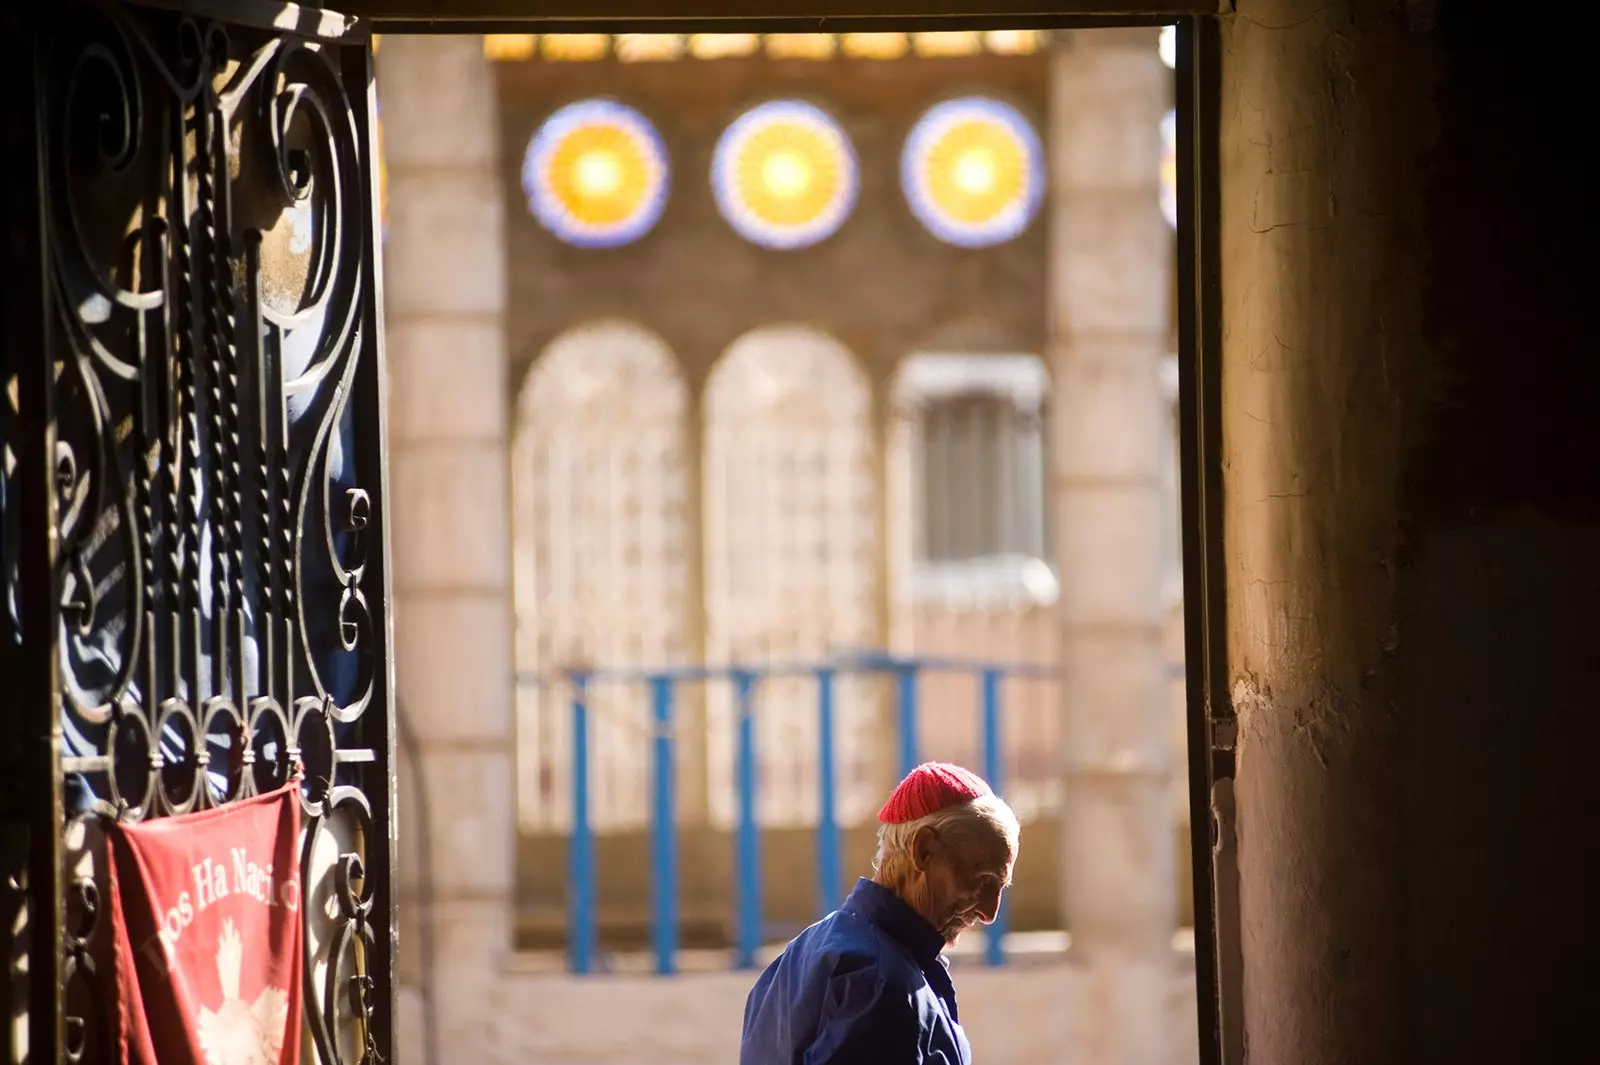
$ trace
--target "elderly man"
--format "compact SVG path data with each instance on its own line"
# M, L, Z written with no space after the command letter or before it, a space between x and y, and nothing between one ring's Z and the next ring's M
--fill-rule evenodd
M976 775L956 765L929 762L915 769L901 782L879 813L880 826L872 879L860 879L840 909L803 931L761 975L747 998L740 1065L971 1065L972 1052L958 1021L956 998L943 950L974 924L994 921L1019 848L1019 824L1012 810Z

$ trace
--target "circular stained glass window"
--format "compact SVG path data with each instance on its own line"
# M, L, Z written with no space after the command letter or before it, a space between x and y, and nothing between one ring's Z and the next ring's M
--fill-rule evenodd
M902 185L913 214L939 239L961 247L985 247L1011 240L1026 228L1042 203L1045 180L1041 146L1035 130L1015 108L990 98L972 97L948 100L931 108L913 128L906 141L901 160Z
M549 231L564 242L581 247L613 247L628 244L649 232L659 220L666 202L670 171L664 144L652 124L640 113L612 100L593 99L570 104L551 115L531 140L523 162L523 186L532 213Z
M712 190L722 214L741 236L766 248L789 250L812 246L836 232L855 205L859 177L854 151L845 133L826 113L808 103L787 100L766 103L749 110L729 126L718 141L712 164Z
M1162 211L1169 225L1175 229L1177 225L1177 180L1176 115L1175 110L1166 113L1161 122L1162 146L1162 155L1160 177L1160 194Z

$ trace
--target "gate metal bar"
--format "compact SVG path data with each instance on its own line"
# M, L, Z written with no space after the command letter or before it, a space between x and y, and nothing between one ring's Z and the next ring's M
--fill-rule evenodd
M372 75L367 43L348 18L271 1L223 4L75 0L0 13L7 282L0 305L0 726L19 741L0 746L0 937L27 936L27 1059L101 1061L111 1047L100 1013L111 979L93 845L90 829L224 804L278 786L304 767L304 890L326 906L306 906L305 1017L324 1062L392 1058L394 998L393 722L383 395ZM327 959L325 978L314 979L313 951ZM6 1024L0 1048L21 1055Z

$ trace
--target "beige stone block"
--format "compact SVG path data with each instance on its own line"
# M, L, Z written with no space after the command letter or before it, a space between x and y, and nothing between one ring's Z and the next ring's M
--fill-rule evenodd
M523 1022L510 1037L524 1061L619 1063L645 1061L680 1064L738 1061L743 1004L754 977L752 973L725 972L686 974L665 979L648 976L621 975L579 980L555 976L522 977L510 989L511 1013L544 1020Z
M391 541L395 563L394 582L403 611L406 593L413 591L486 591L509 588L509 512L508 459L505 448L496 443L480 444L456 443L392 448L390 458L392 509Z
M493 68L483 56L481 42L476 36L430 35L386 35L375 64L386 160L391 171L417 166L472 167L492 168L498 159L498 110Z
M391 170L388 183L388 234L384 260L386 323L397 326L413 315L448 314L500 314L505 304L505 276L502 191L497 173L491 170Z
M424 1002L419 987L403 984L398 991L399 1003L395 1020L396 1040L395 1065L434 1065L426 1061L425 1042ZM307 1060L303 1054L302 1060Z
M411 728L421 741L476 741L510 743L513 732L513 675L509 605L505 594L430 594L416 591L403 597L395 614L397 693Z
M386 332L386 352L391 373L389 437L395 443L462 440L503 441L506 433L507 375L505 343L501 319L495 315L430 318L400 314Z
M1157 54L1161 31L1159 27L1143 26L1097 28L1086 31L1069 32L1071 40L1081 49L1102 52L1135 52L1141 60L1153 54Z
M1178 960L1180 975L1171 982L1167 999L1167 1022L1171 1037L1169 1044L1170 1060L1175 1065L1200 1065L1200 1034L1198 992L1195 977L1195 962L1192 953Z
M1075 975L1068 966L1057 962L1048 966L1022 965L1000 970L957 968L954 972L961 1012L961 1022L974 1050L974 1057L985 1062L1038 1063L1059 1061L1069 1038Z
M1060 1050L1058 1060L1113 1065L1162 1065L1179 1060L1170 1008L1173 981L1170 960L1159 957L1148 959L1110 958L1078 966L1076 1012L1070 1044ZM1192 1061L1195 1051L1190 1047L1188 1058Z
M1149 626L1153 630L1161 623L1161 522L1165 517L1159 484L1073 481L1057 476L1054 485L1056 555L1060 588L1060 618L1073 625Z
M1181 678L1168 678L1165 689L1168 724L1169 749L1172 753L1172 770L1168 791L1173 823L1180 826L1189 824L1191 816L1188 789L1188 721L1185 684Z
M1132 629L1098 631L1069 629L1063 632L1059 659L1062 677L1058 690L1061 720L1066 737L1061 754L1063 767L1112 772L1169 774L1174 759L1161 671L1164 659L1153 640Z
M1063 781L1061 831L1061 893L1065 923L1072 929L1074 955L1093 960L1109 955L1156 958L1169 946L1177 918L1173 834L1162 794L1137 779L1069 778ZM1159 1000L1150 1002L1147 1008L1157 1009Z
M1172 266L1172 236L1160 211L1155 186L1123 192L1059 198L1052 207L1053 249L1051 284L1053 335L1060 338L1101 331L1145 337L1165 348L1169 334L1169 279Z
M1136 1062L1140 1065L1193 1065L1195 1047L1177 1042L1195 1027L1182 1009L1194 1001L1193 961L1167 952L1156 963L1138 962L1131 974L1126 967L1101 968L1095 975L1103 990L1087 1005L1083 989L1089 982L1084 968L1056 956L994 969L957 963L953 975L961 1007L961 1020L977 1059L989 1065L1052 1065L1065 1060ZM755 975L750 973L706 972L663 978L628 975L576 978L553 975L520 975L509 978L493 1023L499 1031L494 1050L510 1057L501 1060L621 1065L647 1060L660 1065L696 1065L736 1061L744 1001ZM1071 1047L1090 1038L1113 1049L1155 1045L1166 1047L1171 1057L1072 1057ZM1109 1028L1123 1018L1157 1029L1124 1038ZM1121 1011L1115 1015L1094 1012L1100 1001Z
M1159 388L1160 348L1145 341L1093 336L1075 338L1057 346L1052 359L1051 469L1060 478L1156 480L1161 473L1163 438L1160 419L1172 417Z
M541 1015L507 1018L507 961L512 935L512 910L506 901L443 902L415 913L415 928L426 920L432 932L433 954L427 989L432 996L438 1028L437 1039L441 1065L509 1064L520 1059L510 1056L506 1038L506 1026L539 1023ZM402 952L420 949L414 936L402 944ZM421 1047L401 1048L415 1062Z
M1172 73L1162 64L1154 35L1146 45L1104 47L1098 32L1074 35L1070 46L1052 57L1049 148L1053 191L1062 196L1088 191L1158 186L1162 148L1160 121L1172 104Z
M402 893L397 898L396 914L399 948L396 954L399 980L403 989L407 986L419 987L424 971L424 955L419 945L420 926L418 902L412 895ZM410 848L399 848L398 853L401 882L406 882L407 877L414 877L414 872L407 869L407 862L414 855ZM401 810L402 825L410 819L410 810L402 803Z
M512 891L515 839L512 751L509 743L503 746L423 746L419 765L401 757L396 781L405 815L400 824L402 898L410 902L420 899L424 830L431 855L431 895L438 902L508 899ZM504 932L509 945L511 932L509 922Z
M1077 197L1136 191L1148 196L1157 195L1161 179L1161 164L1165 149L1161 126L1164 110L1149 117L1143 108L1115 123L1098 114L1060 123L1070 129L1051 148L1050 190L1058 203ZM1120 101L1112 102L1113 110L1130 110ZM1079 109L1098 105L1079 103Z

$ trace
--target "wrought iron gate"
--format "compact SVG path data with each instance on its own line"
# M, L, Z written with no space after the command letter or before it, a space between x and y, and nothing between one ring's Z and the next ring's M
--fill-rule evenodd
M102 1060L112 1046L94 1003L111 989L95 837L106 819L139 820L211 807L280 786L303 764L306 1028L321 1063L390 1059L394 993L392 702L372 76L368 42L354 23L333 13L260 0L57 1L0 16L0 167L6 224L0 344L0 937L13 1016L0 1020L0 1061Z

